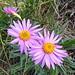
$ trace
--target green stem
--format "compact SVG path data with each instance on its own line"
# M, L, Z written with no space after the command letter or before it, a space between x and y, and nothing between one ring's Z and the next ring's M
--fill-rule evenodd
M28 59L28 55L26 55L26 60L25 64L24 73L25 73L26 66Z

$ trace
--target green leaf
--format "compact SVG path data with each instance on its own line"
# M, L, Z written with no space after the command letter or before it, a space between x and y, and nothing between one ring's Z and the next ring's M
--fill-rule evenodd
M59 71L60 75L67 75L66 70L63 66L58 66L57 64L58 73Z
M61 27L57 34L58 34L62 33L66 26L70 21L70 20L66 22L62 25L64 26L61 26Z
M27 71L33 70L34 66L33 61L31 61L26 64L26 68L24 72L29 72Z
M70 39L72 40L66 41L60 45L63 45L63 47L69 47L74 45L75 43L75 39Z
M73 67L71 68L75 68L75 62L71 61L68 57L63 59L66 59L64 61L67 65Z
M19 53L14 53L10 51L9 54L10 54L9 57L12 58L19 57L17 56L21 57L24 55Z
M52 71L51 75L58 75L58 70L56 69L57 70L52 69Z
M70 46L72 47L65 48L65 50L70 50L75 49L75 46Z
M12 72L10 73L13 74L20 70L24 69L23 68L20 64L22 64L20 62L16 64L11 66L9 69L7 69L8 72Z

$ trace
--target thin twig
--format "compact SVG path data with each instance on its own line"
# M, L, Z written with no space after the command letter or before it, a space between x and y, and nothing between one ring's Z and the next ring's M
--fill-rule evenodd
M1 66L0 68L1 70L8 75L9 75Z

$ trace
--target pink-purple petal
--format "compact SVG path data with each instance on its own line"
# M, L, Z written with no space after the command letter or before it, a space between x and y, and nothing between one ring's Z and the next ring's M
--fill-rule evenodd
M37 55L39 56L32 58L32 60L36 60L41 58L44 54L40 55Z
M21 30L23 30L22 26L19 20L18 19L18 24Z
M21 11L19 10L15 11L17 12Z
M50 70L50 59L48 54L46 54L44 58L47 66Z
M33 46L31 42L30 41L29 39L28 41L26 41L29 46L28 48Z
M41 68L42 67L43 68L45 64L45 59L43 57L42 62Z
M25 44L29 49L29 44L26 40L25 43Z
M59 45L55 45L56 48L61 48L63 47Z
M54 42L58 37L59 35L56 35L53 40Z
M47 35L46 37L45 35L44 43L50 42L49 41L49 35Z
M61 36L59 39L53 42L55 44L57 44L62 38Z
M66 57L67 55L67 53L62 53L54 51L53 53L57 55L57 56Z
M56 62L54 63L60 62L58 63L62 62L59 58L58 60L58 56L57 58L54 53L52 53L49 55L53 57L53 60L54 58Z
M31 31L35 29L41 25L37 25L29 29Z
M14 40L9 43L11 44L16 44L19 40L19 38L18 38L14 39Z
M21 45L21 41L23 40L19 39L18 45Z
M19 25L18 26L18 22L17 24L14 20L13 22L15 27L21 31L22 31Z
M44 38L47 34L46 33L46 29L44 29Z
M38 52L33 55L36 56L37 56L41 54L43 52L41 51Z
M37 50L32 49L29 53L32 54L30 53L34 53L38 52L39 49Z
M8 35L10 35L14 37L19 37L19 34L12 30L13 29L8 29Z
M50 63L53 69L55 69L54 62L53 61L54 59L50 57L50 56L49 54L50 62Z
M24 45L24 51L27 56L28 54L27 47Z
M31 23L30 25L30 20L28 18L27 23L27 31L32 25Z
M33 63L37 64L41 62L43 58L43 56L41 56L40 59L38 59Z
M50 35L49 31L48 30L47 35Z
M35 32L35 33L42 30L42 28L37 29L32 31Z
M18 8L10 7L4 7L3 9L5 10L1 10L4 12L10 14L12 14L12 12L16 12L14 13L21 11L16 9Z
M40 38L43 38L43 36L39 31L38 33L40 37L38 38L42 37Z
M55 34L53 30L50 37L50 42L52 42Z
M26 19L24 18L22 22L23 28L23 30L26 30Z
M50 57L52 62L56 64L56 59L55 61L51 54L49 54Z
M55 48L54 52L55 51L61 53L65 53L66 51L64 50L60 50Z
M33 39L30 39L29 41L30 43L35 45L36 44L37 44L37 41ZM34 43L35 41L35 44Z
M16 32L19 33L22 31L20 30L17 28L16 28L12 25L9 26Z
M24 45L25 45L23 41L24 40L19 41L21 42L20 49L20 53L22 54L24 50Z

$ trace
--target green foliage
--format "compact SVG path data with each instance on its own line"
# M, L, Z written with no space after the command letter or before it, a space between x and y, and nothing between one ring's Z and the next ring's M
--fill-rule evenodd
M65 58L65 63L70 66L70 67L75 68L75 63L68 58Z
M61 75L67 75L66 70L63 66L57 66L57 69L60 74Z
M22 19L24 18L28 19L29 18L31 19L31 23L32 23L34 27L37 23L38 24L42 25L39 27L44 28L48 28L46 29L50 31L54 30L56 34L61 35L59 36L64 36L66 32L67 33L68 32L66 28L67 24L71 21L66 20L62 22L58 21L56 21L55 16L56 16L55 11L55 7L54 9L55 3L54 5L54 0L2 0L0 5L1 5L0 8L1 12L0 10L0 60L1 64L0 65L1 69L0 74L2 75L6 74L11 75L69 75L70 72L70 75L73 75L75 73L74 69L75 71L75 61L71 60L69 56L66 58L64 58L64 62L61 67L60 65L59 67L57 64L54 71L51 67L49 70L46 66L43 68L41 68L41 64L35 65L34 66L34 61L31 61L31 58L33 57L30 57L24 54L20 54L19 46L17 44L13 45L10 44L10 42L13 38L9 36L8 37L7 30L8 29L10 24L12 24L12 20L18 20L18 18L12 15L9 15L3 12L2 13L2 8L5 7L9 6L14 7L18 7L19 10L20 8L20 12L17 14L21 15ZM63 38L59 44L60 45L62 45L64 50L70 50L75 49L75 38Z
M55 70L52 70L52 71L51 75L58 75L58 71L57 66Z
M64 50L68 50L75 49L75 39L73 38L65 38L67 39L63 39L60 44L61 45L66 49Z
M75 46L74 43L75 45L75 39L71 39L70 41L67 41L62 44L64 47L68 47Z

